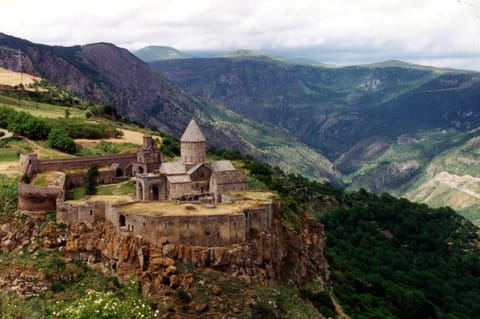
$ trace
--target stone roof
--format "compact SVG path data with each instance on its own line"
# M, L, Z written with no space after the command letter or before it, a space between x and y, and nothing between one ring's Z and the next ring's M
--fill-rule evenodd
M188 175L190 175L196 171L198 169L203 166L207 167L211 172L211 168L209 164L210 163L199 163L189 169L187 172Z
M206 140L198 125L197 124L194 119L192 119L183 134L180 140L182 142L206 142Z
M187 183L191 182L190 176L186 175L175 175L173 176L167 176L167 179L170 184L183 183Z
M159 172L163 174L170 175L177 175L186 174L186 170L185 165L184 165L180 162L163 162L160 167Z
M231 161L227 160L222 160L218 161L215 161L211 163L211 167L214 172L223 171L228 171L233 170L235 169L232 164Z

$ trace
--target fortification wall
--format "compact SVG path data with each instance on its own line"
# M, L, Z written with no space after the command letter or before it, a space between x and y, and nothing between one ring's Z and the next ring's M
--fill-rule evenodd
M96 164L99 166L109 166L115 163L118 163L122 169L128 172L128 168L130 165L130 176L131 174L131 164L136 161L136 153L130 154L111 155L101 156L93 156L77 158L58 159L44 160L38 160L34 163L32 160L33 173L38 173L40 172L73 169L88 168L92 164Z
M76 224L82 222L86 224L91 227L96 223L100 222L105 220L105 214L106 204L103 202L87 202L82 205L75 205L71 203L61 201L57 201L57 210L56 219L57 223L69 224L71 225Z
M37 211L46 210L56 210L56 202L57 198L62 198L64 193L62 188L56 187L40 187L34 186L19 182L18 185L18 208L21 210Z
M111 221L119 231L128 231L149 241L156 244L171 243L187 245L218 246L235 244L244 242L246 238L245 219L245 214L230 215L180 216L158 216L140 215L123 211L121 206L116 207L106 214L107 220Z
M111 222L118 232L130 232L158 245L168 243L187 245L196 245L209 247L218 246L226 246L243 243L248 239L253 230L255 234L263 231L267 231L271 228L274 209L274 204L261 204L260 207L246 210L238 214L194 215L194 211L191 216L159 216L145 215L128 212L123 208L133 203L119 204L114 205L104 202L87 202L81 206L62 202L57 205L57 222L71 225L82 222L90 226L97 222L105 220Z
M273 214L274 207L271 206L274 204L260 204L260 208L254 209L249 209L244 211L246 218L246 226L250 234L253 229L255 232L266 231L272 226L272 222Z

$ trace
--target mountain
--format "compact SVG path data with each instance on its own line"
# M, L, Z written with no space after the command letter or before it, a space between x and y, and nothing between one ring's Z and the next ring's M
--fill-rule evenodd
M332 68L284 63L271 59L243 58L188 59L172 61L160 61L151 63L152 68L177 84L189 93L197 97L217 102L243 116L262 123L268 123L284 128L299 140L325 155L333 162L363 140L375 136L383 136L388 139L393 139L402 134L410 134L421 130L453 127L472 128L480 123L477 100L480 94L480 75L476 73L423 69L415 67L375 67L361 66Z
M479 134L475 129L480 125L480 74L475 72L427 67L396 61L390 61L368 65L341 67L325 67L317 65L297 64L262 55L249 53L219 58L188 59L172 61L159 61L150 63L152 69L171 80L192 95L208 103L215 103L254 121L283 129L300 142L327 157L342 176L344 183L355 189L363 187L377 193L388 191L400 196L406 196L415 190L419 180L433 178L427 174L430 163L439 155L459 147ZM473 159L475 166L479 160Z
M142 60L146 62L150 62L160 60L176 59L187 58L191 57L191 56L180 51L174 48L166 46L148 46L133 52L133 54Z
M119 114L147 126L153 126L179 137L191 118L195 117L201 126L211 146L238 150L280 167L289 172L308 174L314 178L325 179L337 184L341 184L332 163L320 154L298 141L283 129L265 125L243 117L214 103L206 103L195 98L190 97L164 77L158 75L150 69L148 65L126 50L107 43L99 43L72 47L50 46L36 44L0 33L0 67L18 71L19 50L23 72L50 80L59 86L91 101L114 106Z

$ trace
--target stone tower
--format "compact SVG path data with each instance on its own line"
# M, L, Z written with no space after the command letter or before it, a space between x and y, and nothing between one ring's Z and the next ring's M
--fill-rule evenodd
M185 131L180 140L181 144L181 156L182 164L186 165L188 169L196 164L205 162L206 150L206 140L203 134L194 119L192 119L189 124Z
M162 161L161 154L155 145L151 136L147 134L143 138L143 144L137 151L137 162L133 164L135 173L149 173L153 172L158 169Z

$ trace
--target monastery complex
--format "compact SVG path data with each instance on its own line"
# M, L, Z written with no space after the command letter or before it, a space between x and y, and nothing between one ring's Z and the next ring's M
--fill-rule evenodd
M244 170L235 169L229 160L206 161L206 140L196 122L192 119L181 138L181 153L180 160L176 162L164 161L151 136L145 135L142 143L136 153L106 156L98 156L63 159L39 160L37 154L21 154L20 159L20 169L23 176L33 177L39 174L52 174L56 177L47 186L41 187L22 182L18 186L19 209L32 211L47 210L56 210L57 222L71 225L83 222L90 227L99 222L111 222L119 232L129 232L158 244L170 243L177 244L207 246L229 245L246 241L252 233L267 230L271 227L273 213L277 206L274 193L248 191L248 180ZM97 184L111 184L134 179L136 187L134 196L88 196L81 200L65 200L65 192L83 185L87 169L94 163L100 168Z

